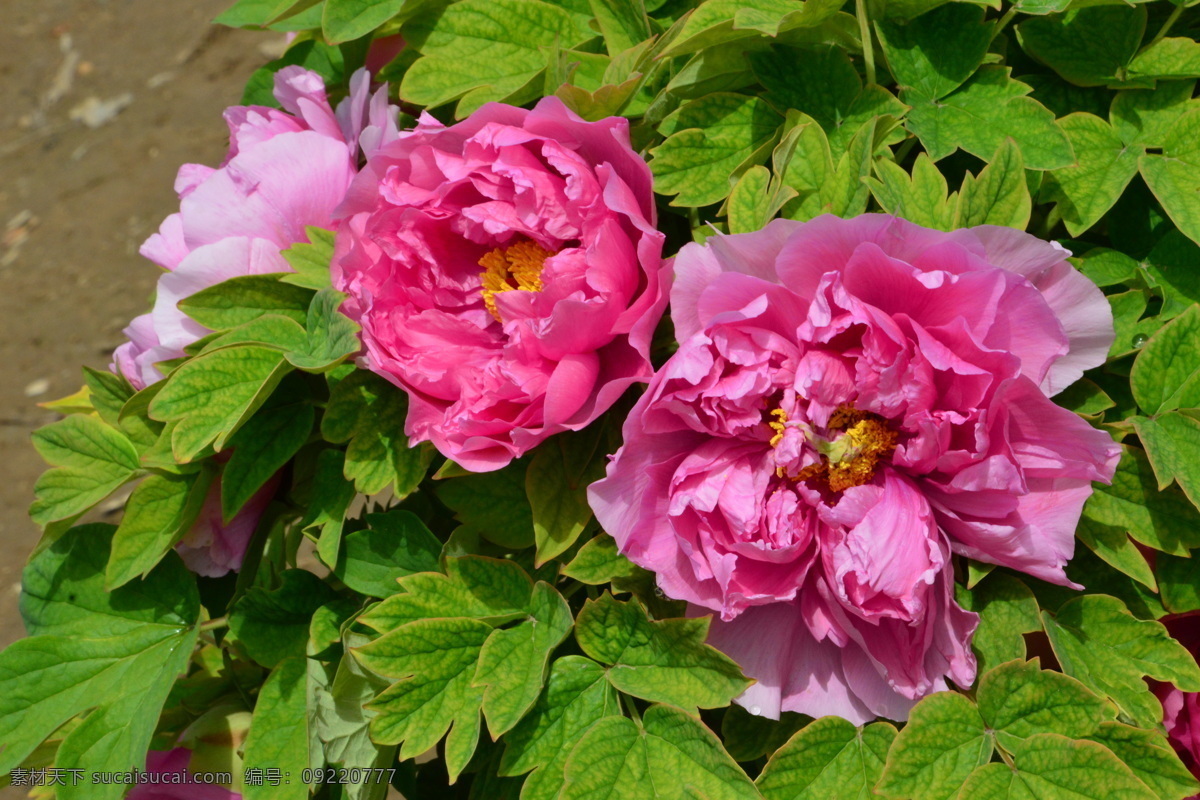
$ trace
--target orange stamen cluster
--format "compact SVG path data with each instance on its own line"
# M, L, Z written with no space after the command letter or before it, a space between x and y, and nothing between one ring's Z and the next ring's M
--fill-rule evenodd
M531 241L521 240L507 247L494 249L483 256L478 263L485 269L481 274L481 291L486 308L497 321L503 321L494 299L497 293L513 290L539 291L543 289L541 274L545 259L553 254Z
M898 433L890 428L884 419L873 413L857 410L850 406L841 406L831 416L827 428L832 431L844 431L842 439L846 442L845 457L834 460L822 453L820 462L803 468L792 479L798 481L814 481L823 485L835 494L852 487L865 484L873 480L878 462L891 455L897 443ZM782 437L782 423L770 422L771 427L780 431L771 441L773 447ZM781 415L786 422L786 414L778 409L772 415Z

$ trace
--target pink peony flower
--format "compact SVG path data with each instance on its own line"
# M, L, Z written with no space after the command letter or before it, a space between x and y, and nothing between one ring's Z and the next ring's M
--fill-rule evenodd
M280 252L306 239L305 226L333 227L332 216L357 170L359 151L368 154L398 136L395 108L388 105L384 88L369 96L369 76L362 70L351 79L351 95L334 110L329 105L321 77L296 65L280 70L275 77L275 95L285 110L254 106L234 106L224 113L232 136L226 161L217 169L191 163L180 168L175 187L181 199L180 212L170 215L140 249L142 254L168 271L159 280L154 311L135 319L125 331L130 340L116 350L112 367L140 389L164 377L155 364L184 356L183 348L210 332L177 309L179 300L233 277L293 271Z
M241 794L221 785L193 782L197 777L188 770L193 752L187 748L178 747L168 751L150 751L147 755L146 773L151 780L134 786L127 796L127 800L241 800Z
M246 503L228 523L223 520L221 500L221 477L214 479L195 521L175 547L188 569L197 574L208 577L220 577L230 572L240 571L246 550L253 535L278 486L278 476L267 481Z
M1014 230L985 226L944 234L879 214L845 220L827 216L806 223L778 220L758 232L686 245L676 258L671 310L681 346L654 378L624 425L624 445L588 494L598 519L632 561L655 572L662 591L694 605L697 613L716 612L709 641L733 657L756 682L738 701L755 712L776 718L782 710L839 715L858 723L880 715L901 720L921 696L975 679L975 661L968 643L978 620L953 601L952 553L1017 569L1049 581L1069 584L1063 569L1073 552L1075 526L1093 480L1110 480L1120 454L1110 437L1047 399L1104 359L1114 335L1109 307L1099 290L1065 261L1065 250Z
M1165 727L1170 741L1182 761L1196 778L1200 779L1200 692L1183 692L1171 684L1151 681L1152 688L1163 706ZM1194 657L1200 654L1200 614L1192 613L1171 616L1160 620L1167 628L1169 633L1185 647ZM1187 800L1196 800L1200 795L1194 795Z
M406 432L413 443L429 440L448 457L474 472L500 468L554 433L582 428L606 410L628 386L650 377L649 346L667 299L668 271L661 258L663 235L656 231L650 170L630 147L627 120L616 118L586 123L551 96L529 111L493 102L450 128L425 115L416 129L373 155L357 178L342 209L333 269L334 286L350 295L342 310L361 324L366 366L408 392Z

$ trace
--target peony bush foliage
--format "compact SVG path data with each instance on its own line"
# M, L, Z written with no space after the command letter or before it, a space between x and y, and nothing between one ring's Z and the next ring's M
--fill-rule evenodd
M20 609L29 635L0 653L0 775L37 798L158 798L572 800L1063 799L1180 800L1200 794L1200 568L1200 174L1200 12L1186 2L854 0L237 0L216 23L288 34L286 54L250 75L242 102L225 111L230 147L222 164L180 167L178 202L140 252L162 269L151 311L131 321L107 371L86 369L80 392L46 405L63 416L33 435L49 469L37 483L30 516L45 530L23 573ZM126 498L115 523L97 509L112 497Z

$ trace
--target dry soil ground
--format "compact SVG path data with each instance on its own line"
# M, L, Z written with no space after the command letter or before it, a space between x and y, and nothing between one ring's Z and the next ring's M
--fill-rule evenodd
M279 35L230 31L207 23L232 0L0 0L0 283L0 508L0 648L24 634L16 609L21 568L39 533L27 517L34 482L43 467L28 440L32 429L56 418L35 403L71 393L80 385L80 365L104 368L129 319L147 308L158 269L136 254L139 244L177 204L172 187L176 168L185 161L219 164L227 141L220 110L239 100L243 81L283 43ZM23 796L15 790L0 790L0 798Z

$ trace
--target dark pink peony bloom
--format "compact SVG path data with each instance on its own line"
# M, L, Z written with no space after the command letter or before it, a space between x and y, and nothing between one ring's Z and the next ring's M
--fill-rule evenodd
M230 130L230 147L225 162L217 169L195 164L183 165L174 184L182 204L143 245L140 253L168 271L159 280L154 311L135 319L125 332L130 340L116 350L112 367L140 389L163 378L156 363L184 356L183 348L210 332L177 309L179 300L233 277L293 271L280 252L306 239L306 226L332 228L334 212L357 170L359 151L368 154L397 136L396 109L388 105L384 88L370 96L368 75L362 70L351 79L351 94L335 111L330 107L321 76L297 66L282 68L275 76L275 95L285 110L253 106L231 107L224 114Z
M355 181L343 206L333 270L335 287L350 295L342 310L361 324L366 366L408 392L406 432L413 443L428 440L447 456L474 472L500 468L554 433L582 428L610 407L627 387L652 375L648 347L667 300L668 271L661 258L663 236L656 229L650 173L642 158L630 148L627 120L616 118L586 123L551 96L530 111L493 102L449 128L425 115L416 129L375 154Z
M624 425L624 445L589 494L597 518L634 562L655 572L664 593L716 613L709 641L736 659L757 682L738 702L772 718L785 710L864 721L879 715L902 720L917 699L955 683L972 684L976 666L969 644L977 619L953 601L952 553L1064 583L1078 516L1095 480L1110 480L1120 454L1110 437L1047 399L1104 359L1114 334L1109 307L1100 291L1066 262L1063 249L1014 230L986 226L944 234L879 214L847 220L827 216L805 223L777 220L761 231L688 245L676 256L672 313L681 347L654 378Z
M127 796L127 800L241 800L242 795L224 786L191 782L196 778L188 771L193 752L185 747L178 747L168 751L150 751L147 755L146 773L150 776L151 782L136 784Z
M1151 681L1152 688L1163 706L1164 723L1170 742L1182 761L1196 778L1200 779L1200 693L1182 691L1171 684ZM1169 633L1185 647L1194 657L1200 654L1200 614L1192 613L1168 617L1161 620L1167 628ZM1187 800L1196 800L1200 795L1195 795Z

